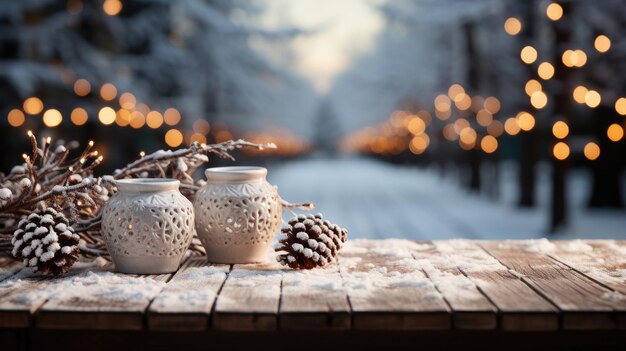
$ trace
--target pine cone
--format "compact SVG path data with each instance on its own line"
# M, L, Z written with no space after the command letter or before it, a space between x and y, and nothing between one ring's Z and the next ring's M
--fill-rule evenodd
M282 232L275 250L287 252L277 255L277 261L294 269L311 269L317 267L322 267L333 261L338 251L347 239L347 230L329 222L328 220L323 220L322 214L314 215L300 215L290 220L287 225L280 230Z
M66 217L52 208L48 208L43 211L37 210L29 215L26 219L22 219L14 233L12 241L13 249L12 253L17 258L23 260L25 266L32 267L34 272L49 273L56 276L66 272L75 262L78 258L79 251L78 247L79 237L70 226Z

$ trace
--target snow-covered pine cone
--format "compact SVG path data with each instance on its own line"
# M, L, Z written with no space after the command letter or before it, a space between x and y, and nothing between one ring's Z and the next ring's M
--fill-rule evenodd
M65 273L78 259L79 250L78 246L79 236L75 233L64 214L49 207L43 211L37 210L29 215L26 219L22 219L14 233L12 241L13 249L12 254L19 259L23 259L24 265L32 268L36 272L52 274L56 276Z
M274 249L278 252L284 252L277 256L277 261L294 269L311 269L317 267L322 267L333 261L337 253L347 239L347 230L329 222L328 220L324 220L322 214L314 215L300 215L290 220L281 230L278 243Z

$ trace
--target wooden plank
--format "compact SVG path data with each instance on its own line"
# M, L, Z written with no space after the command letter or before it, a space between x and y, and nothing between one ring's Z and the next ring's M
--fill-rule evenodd
M520 278L478 246L475 241L463 240L433 241L433 243L443 258L441 265L459 269L497 308L502 329L513 331L541 331L558 329L558 310L549 302L524 283Z
M551 241L555 245L554 249L546 254L551 257L619 293L614 295L614 299L621 298L620 295L626 294L626 245L623 241L605 240L573 240L571 241Z
M283 275L280 307L279 314L279 328L285 330L347 330L351 328L350 313L350 308L340 273L336 265L331 265L324 269L317 269L309 271L285 271Z
M14 259L11 257L4 257L0 256L0 282L12 276L18 272L23 267L23 263Z
M547 256L545 252L550 251L553 245L544 239L540 241L526 241L494 242L481 244L488 252L509 268L516 271L522 276L522 280L549 300L560 309L562 316L562 328L567 329L611 329L617 326L616 311L626 311L626 300L614 300L607 297L611 290L591 280L567 266Z
M497 328L497 321L496 308L480 291L471 279L464 275L456 264L459 258L442 253L430 242L420 242L410 250L413 256L429 278L433 281L437 289L441 293L452 309L452 319L454 327L461 329L477 329L488 330Z
M130 275L111 272L109 267L107 271L90 271L80 275L69 278L61 278L57 290L37 312L35 320L35 325L40 328L65 329L131 330L139 330L143 329L144 314L150 302L164 287L171 274L153 275Z
M404 240L390 240L376 241L354 240L347 243L340 253L339 261L339 269L348 293L349 300L352 308L353 328L359 330L425 330L448 329L450 325L450 311L445 301L433 284L420 269L408 249L416 243Z
M206 257L197 257L188 260L179 270L168 283L163 291L156 296L150 305L147 318L148 327L152 330L169 331L202 331L208 328L211 311L218 293L223 284L230 269L230 265L211 265L207 263Z
M261 264L235 265L229 275L216 301L212 322L215 329L233 331L269 331L277 328L281 289L282 273L282 267L277 263L264 263Z

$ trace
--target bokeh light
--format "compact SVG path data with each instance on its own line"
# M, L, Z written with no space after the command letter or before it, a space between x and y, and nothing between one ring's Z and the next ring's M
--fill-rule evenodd
M535 125L535 120L534 116L527 112L523 111L519 113L518 113L516 117L518 124L520 129L524 131L529 131L533 129Z
M73 109L71 113L70 118L72 123L78 126L84 125L87 122L88 118L88 114L86 110L82 108L78 107L74 109Z
M589 142L585 145L584 150L584 154L587 159L592 160L592 161L597 159L600 155L600 147L594 142Z
M25 116L23 112L21 110L17 109L13 109L8 112L7 119L8 123L13 127L18 127L24 124L25 120Z
M547 96L544 92L540 91L536 91L538 92L533 93L530 98L531 105L537 109L541 109L545 107L547 104L548 100Z
M44 107L42 100L37 97L29 97L24 101L23 105L23 109L25 113L31 115L35 115L41 113Z
M580 104L584 104L585 102L585 97L588 91L588 89L581 85L576 87L573 91L573 98L576 102Z
M74 84L73 90L77 96L81 96L82 97L88 95L91 91L91 85L87 80L83 79L78 79Z
M563 9L561 5L553 2L548 5L546 9L546 15L550 20L554 21L558 21L563 15Z
M181 118L181 114L180 113L177 109L173 108L169 108L164 111L164 121L167 125L171 126L175 126L176 125L180 122Z
M585 102L589 107L594 108L598 106L601 102L601 97L599 93L597 91L593 90L588 90L586 94L585 95Z
M506 133L512 136L513 136L517 135L520 131L520 127L516 118L514 117L510 117L505 121L504 125L504 129Z
M537 70L539 77L543 79L543 80L547 80L551 79L554 75L555 71L554 67L551 63L547 62L543 62L538 66Z
M109 125L115 122L116 116L116 112L110 107L103 107L99 112L98 114L98 118L101 123L105 125Z
M611 45L611 41L607 36L603 35L599 35L595 38L594 42L594 46L597 51L601 53L605 53L606 52L610 49Z
M568 145L566 143L562 142L558 142L554 145L553 150L553 155L556 159L560 160L564 160L568 158L570 154L570 149Z
M101 86L100 90L100 94L103 100L109 101L114 99L117 95L117 89L113 84L109 83L106 83Z
M146 116L146 125L150 128L155 129L161 127L164 121L164 119L160 112L156 111L150 111Z
M514 17L510 17L505 21L504 25L504 29L507 34L511 35L515 35L519 34L522 28L522 24L520 20Z
M181 145L183 141L183 134L177 129L171 129L166 132L165 137L165 141L168 146L173 147L177 147Z
M617 113L623 116L626 115L626 98L622 97L621 97L615 101L615 109Z
M552 129L552 133L556 139L562 139L566 138L569 134L569 128L568 124L563 121L558 121L553 124Z
M130 116L130 120L129 124L132 128L137 129L141 128L145 125L146 121L145 115L142 112L138 111L133 111Z
M102 6L105 13L110 16L114 16L120 13L123 7L122 1L118 0L105 0Z
M520 55L520 57L523 62L527 64L531 64L536 61L538 56L537 52L535 48L531 46L526 46L521 50Z
M127 110L131 110L135 108L136 104L136 98L132 93L126 92L122 94L121 94L119 98L119 103L120 107Z
M55 109L49 109L44 112L43 116L43 120L44 124L48 127L55 127L62 123L62 116L61 112Z
M610 140L614 142L618 142L622 139L624 135L624 131L623 127L616 123L614 123L609 126L607 130L607 135Z
M540 82L534 79L530 79L525 85L525 91L528 96L530 96L534 93L542 90L542 86Z

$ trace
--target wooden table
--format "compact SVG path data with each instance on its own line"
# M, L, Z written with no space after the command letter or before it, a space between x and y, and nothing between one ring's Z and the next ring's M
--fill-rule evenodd
M201 257L189 257L174 275L134 276L111 273L111 268L82 264L60 279L33 276L8 260L0 261L0 342L1 350L57 348L122 349L155 347L180 349L269 347L290 349L351 348L355 346L401 349L410 347L481 349L540 349L570 347L626 350L626 269L626 241L437 241L429 242L352 240L345 247L336 263L327 268L304 272L285 269L273 263L248 265L210 265Z

